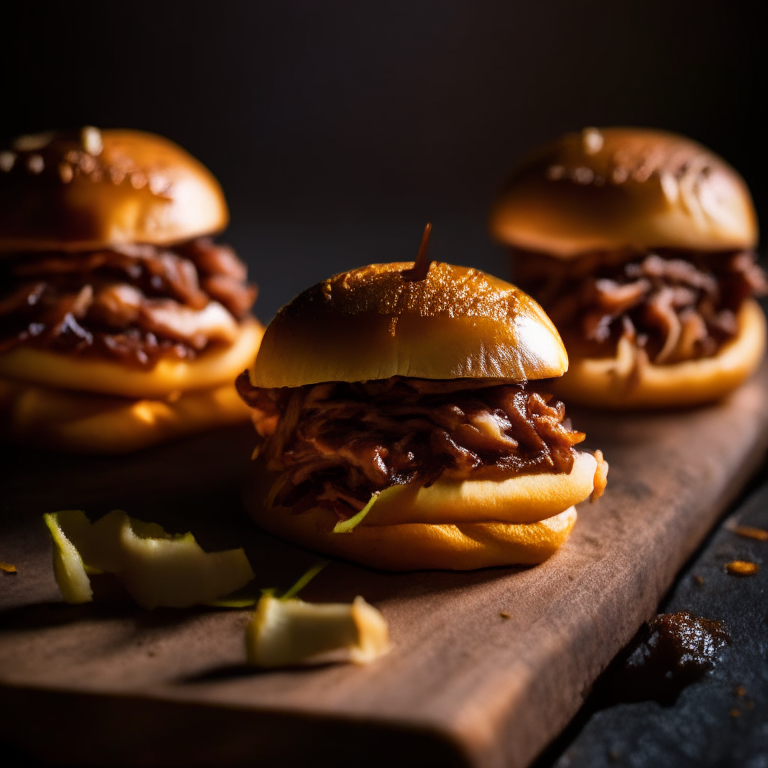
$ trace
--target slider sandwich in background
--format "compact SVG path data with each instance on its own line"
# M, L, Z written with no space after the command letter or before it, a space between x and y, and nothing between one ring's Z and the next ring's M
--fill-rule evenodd
M90 127L74 133L47 133L20 137L0 154L0 434L7 439L41 447L88 453L118 453L140 449L171 438L245 420L249 417L231 382L254 357L262 334L261 325L249 314L257 290L246 282L246 267L230 248L216 244L209 238L227 227L228 211L219 183L201 163L175 144L159 136L132 130L100 130Z
M687 405L716 400L736 388L758 367L765 348L765 317L753 297L766 292L766 279L756 263L757 219L748 189L740 175L721 158L694 141L672 133L638 128L590 128L566 136L533 152L508 178L493 207L489 228L496 239L512 248L515 281L541 303L563 336L571 366L554 391L570 401L613 408Z
M425 256L429 226L416 263L374 264L337 275L304 291L280 310L267 329L256 361L236 382L261 438L245 495L247 510L264 529L310 549L387 570L443 568L460 570L499 565L539 563L554 553L566 540L576 520L575 504L603 492L607 467L599 450L593 455L573 448L586 436L571 429L563 403L546 394L546 379L562 375L569 362L557 331L536 302L514 286L475 269L429 262Z

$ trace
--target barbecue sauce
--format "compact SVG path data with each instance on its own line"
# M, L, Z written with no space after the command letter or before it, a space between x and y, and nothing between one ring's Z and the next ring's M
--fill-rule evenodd
M731 640L722 622L696 617L687 612L660 615L643 627L633 643L614 663L598 685L596 693L604 707L617 703L653 700L665 706L672 706L684 688L700 679L716 665L720 652Z

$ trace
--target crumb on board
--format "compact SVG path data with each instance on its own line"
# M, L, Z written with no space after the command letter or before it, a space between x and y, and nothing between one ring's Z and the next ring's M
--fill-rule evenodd
M730 710L730 715L735 718L737 718L741 716L741 711L735 708Z
M759 572L760 568L759 564L746 561L735 560L728 563L725 566L728 573L733 575L746 576L753 575Z
M499 611L499 616L503 619L507 619L511 618L511 615L508 613L504 611Z
M768 531L763 529L749 526L737 526L732 529L732 532L740 536L760 541L768 541Z
M705 582L702 576L698 575L694 575L693 578L694 582L699 586L703 586Z
M739 697L744 697L745 696L747 692L745 687L740 685L734 689L734 691L735 695Z
M16 574L17 570L16 566L10 563L4 562L0 562L0 571L10 574Z

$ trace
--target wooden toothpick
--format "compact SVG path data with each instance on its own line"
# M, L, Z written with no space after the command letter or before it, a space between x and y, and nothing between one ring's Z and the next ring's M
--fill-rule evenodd
M432 228L432 224L428 222L425 227L416 260L412 268L402 272L402 278L407 281L412 282L424 280L427 276L432 260L427 254L429 241Z

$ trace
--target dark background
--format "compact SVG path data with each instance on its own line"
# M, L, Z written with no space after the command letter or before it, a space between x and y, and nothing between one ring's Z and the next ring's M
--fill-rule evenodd
M645 125L675 130L694 137L729 159L745 176L762 211L766 194L757 86L758 19L740 3L575 1L505 2L317 0L259 2L143 1L135 2L58 2L5 6L1 45L0 138L55 127L136 127L168 135L204 161L221 180L232 208L232 226L226 236L248 261L262 292L256 309L265 321L299 289L333 272L372 261L413 259L425 221L434 221L433 254L437 259L481 266L505 276L505 255L485 234L488 204L506 172L531 145L587 125Z
M504 3L487 0L275 0L271 2L136 0L132 2L5 2L0 17L0 142L20 133L85 125L140 128L167 135L197 155L221 180L231 207L232 225L224 237L239 249L261 291L256 311L265 321L300 289L334 272L369 262L414 258L425 221L434 221L432 252L436 258L507 274L506 256L486 235L487 206L508 169L533 145L584 126L631 125L660 127L692 136L725 157L747 178L763 220L767 202L763 125L757 118L765 96L758 53L765 40L764 27L744 2L599 1L549 0ZM765 765L762 738L747 715L707 734L705 714L731 705L733 668L756 688L747 668L762 670L764 619L761 615L751 647L743 637L731 666L688 695L673 713L644 704L598 712L589 707L538 765L614 765L616 743L629 745L618 753L633 765ZM728 616L721 604L702 604L701 615ZM736 737L748 757L726 758ZM572 741L590 717L580 742Z

